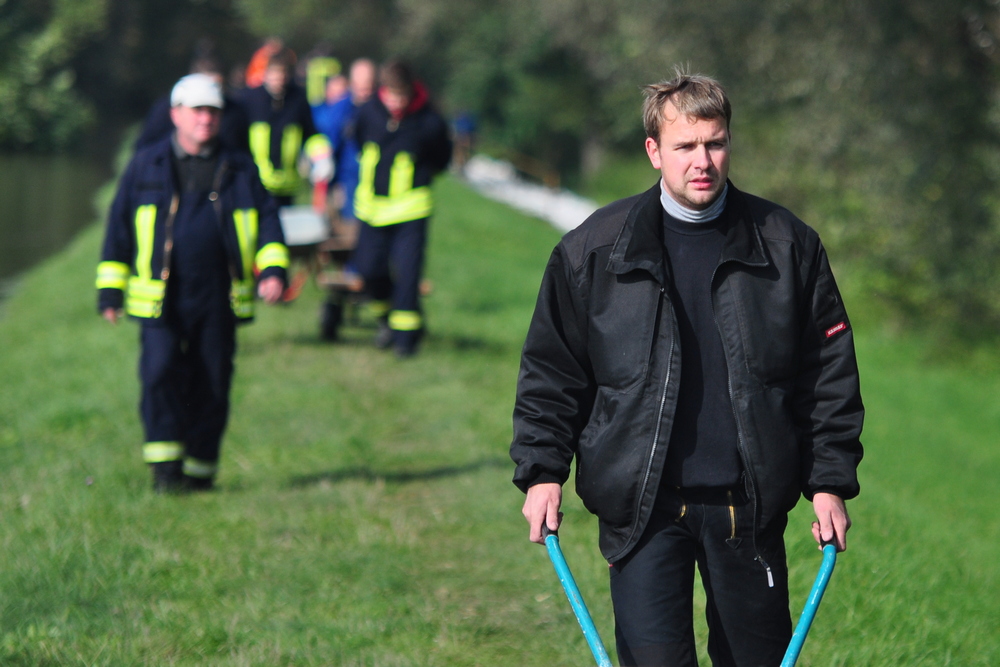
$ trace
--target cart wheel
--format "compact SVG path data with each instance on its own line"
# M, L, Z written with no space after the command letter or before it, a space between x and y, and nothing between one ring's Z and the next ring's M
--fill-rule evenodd
M322 308L320 326L320 334L322 339L328 341L333 341L337 340L339 328L342 322L343 316L343 304L327 301Z

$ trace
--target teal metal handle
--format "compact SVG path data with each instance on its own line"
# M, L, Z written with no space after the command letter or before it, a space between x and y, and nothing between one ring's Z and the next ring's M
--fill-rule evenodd
M823 549L823 560L811 590L780 667L794 667L798 658L835 566L837 554L835 544L824 544Z
M543 523L542 530L548 554L582 630L585 638L597 663L598 667L612 667L612 663L602 641L560 547L557 533L552 531Z

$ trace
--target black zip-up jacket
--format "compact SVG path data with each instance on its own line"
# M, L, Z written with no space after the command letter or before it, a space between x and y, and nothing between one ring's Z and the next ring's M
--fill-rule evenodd
M664 254L659 183L645 193L607 205L562 239L550 256L524 347L517 389L511 455L517 466L513 482L523 490L542 482L565 483L576 456L576 488L586 507L599 517L601 552L610 563L621 559L634 547L648 522L662 475L681 375L678 327L668 288L671 275ZM768 201L740 192L730 184L728 196L734 219L712 280L712 303L728 366L729 392L739 435L738 446L753 504L756 535L790 510L801 495L829 492L848 500L860 492L855 469L863 456L859 437L864 415L851 327L819 236L788 211Z

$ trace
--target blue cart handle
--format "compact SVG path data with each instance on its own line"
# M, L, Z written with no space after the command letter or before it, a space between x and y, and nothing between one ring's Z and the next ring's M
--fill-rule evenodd
M542 533L549 556L552 563L582 630L585 638L597 663L598 667L613 667L610 659L577 585L560 548L557 531L551 531L543 520Z
M834 570L837 554L836 546L830 542L823 545L823 559L818 573L783 660L780 667L794 667L825 591Z

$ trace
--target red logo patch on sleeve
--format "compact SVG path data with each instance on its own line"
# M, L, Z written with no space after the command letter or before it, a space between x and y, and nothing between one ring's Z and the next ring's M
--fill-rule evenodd
M829 338L847 328L846 322L842 321L836 325L826 330L826 338Z

